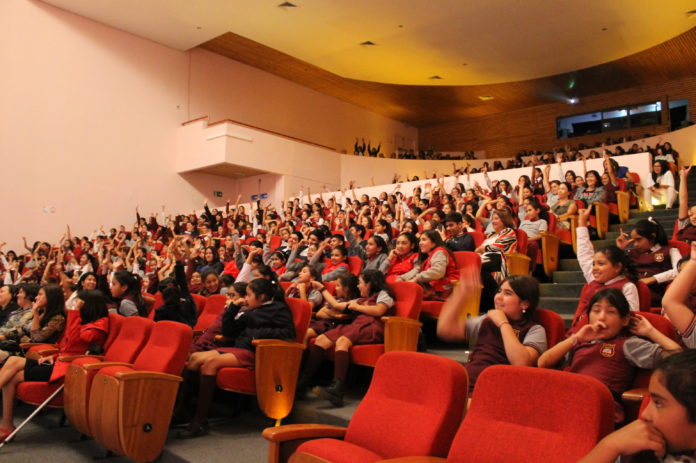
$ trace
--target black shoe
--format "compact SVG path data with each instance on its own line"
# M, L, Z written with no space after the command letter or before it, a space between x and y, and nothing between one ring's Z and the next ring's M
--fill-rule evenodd
M176 439L188 439L200 437L208 434L209 430L207 425L202 425L191 423L184 429L180 431L176 434Z
M342 407L344 403L343 398L344 388L343 381L334 379L330 385L326 387L320 387L318 386L312 389L313 393L322 398L331 402L334 406L338 407Z
M191 423L192 418L190 413L186 413L182 411L175 411L170 422L169 428L176 428L181 427L187 425Z

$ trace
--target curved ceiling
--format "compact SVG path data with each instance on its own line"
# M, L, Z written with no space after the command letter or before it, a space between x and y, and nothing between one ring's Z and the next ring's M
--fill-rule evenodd
M44 0L49 3L101 22L182 50L189 49L229 32L265 46L344 78L381 83L408 85L486 85L527 80L569 72L613 61L657 45L681 34L696 25L696 15L686 14L696 6L692 0L524 0L381 0L323 1L291 0L295 7L279 7L283 0ZM360 45L369 40L376 45Z

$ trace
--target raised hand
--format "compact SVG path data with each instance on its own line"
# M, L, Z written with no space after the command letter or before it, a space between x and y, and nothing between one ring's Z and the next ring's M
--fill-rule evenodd
M624 232L623 229L620 229L620 234L618 238L616 240L616 245L621 249L625 249L635 241L633 239L629 239L629 235Z
M589 222L589 219L591 211L589 208L580 209L578 212L578 226L581 227L587 227Z

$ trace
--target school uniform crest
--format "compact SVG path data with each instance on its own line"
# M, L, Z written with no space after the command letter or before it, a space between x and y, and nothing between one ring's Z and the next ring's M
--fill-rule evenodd
M663 253L656 253L654 256L655 263L656 262L663 262L665 258L665 257Z
M604 343L602 347L600 352L603 357L610 358L614 356L616 352L616 344Z

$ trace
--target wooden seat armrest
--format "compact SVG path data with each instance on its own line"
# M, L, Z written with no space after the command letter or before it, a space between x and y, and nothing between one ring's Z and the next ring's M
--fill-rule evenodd
M390 316L380 318L385 324L384 348L385 352L398 350L405 351L416 351L420 329L422 322L406 317Z
M215 335L214 339L219 342L223 342L230 343L234 341L234 338L227 337L221 334L217 334L219 335Z
M560 238L555 233L549 232L541 232L540 235L542 239L547 239L560 242Z
M132 367L133 364L122 362L99 362L97 363L86 364L82 366L87 370L97 370L108 367L117 366L123 366Z
M59 360L63 362L71 362L77 359L86 357L93 358L100 360L101 360L105 359L103 355L90 355L80 354L77 354L73 355L69 355L59 356L58 359Z
M42 345L56 347L56 345L51 343L33 342L27 342L25 343L21 343L19 344L20 348L26 350L32 348L30 347L40 346Z
M517 252L505 253L505 257L507 261L508 273L511 274L525 275L529 274L529 271L531 259L527 255Z
M275 347L300 348L304 349L306 347L302 344L278 339L252 339L252 344L258 348L269 347Z
M446 459L445 458L430 456L409 456L407 457L400 457L383 460L380 460L374 463L445 463Z
M347 428L333 425L311 424L292 424L274 427L270 427L263 430L262 435L266 440L274 443L278 443L302 439L321 438L337 438L342 439L346 432Z
M194 337L199 336L203 334L205 330L194 330L193 329L192 334Z
M60 350L57 348L49 348L45 349L42 349L35 352L39 355L44 357L54 355L60 353Z
M183 381L182 377L175 375L164 373L159 372L143 371L125 371L116 373L115 377L123 381L136 380L146 379L159 380L169 381L176 382L181 382Z
M616 193L618 210L618 214L620 223L626 223L629 217L630 200L630 196L629 192L625 191L617 191Z
M635 402L639 403L642 402L645 396L648 395L648 388L636 388L624 392L622 395L622 400L628 402Z

